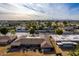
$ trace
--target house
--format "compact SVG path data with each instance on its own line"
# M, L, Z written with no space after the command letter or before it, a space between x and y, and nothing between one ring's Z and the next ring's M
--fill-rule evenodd
M78 25L73 28L78 29L79 29L79 25Z
M41 51L44 53L53 53L54 51L54 49L51 45L49 41L44 41L41 45Z
M73 31L74 29L74 27L72 26L68 26L64 28L66 31Z
M23 26L20 26L16 27L16 32L26 32L26 28Z
M14 51L12 52L17 51L22 51L20 50L25 51L31 50L29 51L35 51L33 52L37 51L41 52L46 53L53 51L53 48L52 48L50 43L47 42L45 38L37 37L25 37L23 38L18 39L12 43L11 44L11 48L10 46L9 51Z
M70 49L72 49L76 47L77 43L75 42L59 42L61 43L57 43L61 48Z
M76 46L79 42L79 35L52 35L52 36L60 47L63 48L75 48Z
M70 37L69 37L72 42L74 42L79 43L79 35L70 35Z
M55 40L57 42L79 42L79 35L51 35Z
M0 45L3 46L7 45L14 41L17 37L15 36L0 36Z

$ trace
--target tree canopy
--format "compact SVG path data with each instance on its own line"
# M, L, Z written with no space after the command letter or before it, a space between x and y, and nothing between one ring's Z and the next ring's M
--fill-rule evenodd
M32 26L29 31L31 33L29 34L34 34L35 32L35 30Z
M0 33L4 34L5 35L8 33L8 29L5 27L0 29Z
M56 34L61 35L63 32L63 30L61 29L56 29L55 32Z

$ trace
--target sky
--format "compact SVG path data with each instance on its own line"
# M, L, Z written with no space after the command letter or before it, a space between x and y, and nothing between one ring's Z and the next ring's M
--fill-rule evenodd
M0 20L79 20L79 3L0 3Z

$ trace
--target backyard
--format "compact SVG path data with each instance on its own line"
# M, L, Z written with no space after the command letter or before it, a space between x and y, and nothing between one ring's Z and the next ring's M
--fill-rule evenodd
M50 56L57 56L54 54L45 54L43 53L30 51L26 52L21 52L23 51L17 52L11 52L7 53L7 48L11 46L1 47L0 45L0 56L47 56L45 55ZM64 56L79 56L79 44L74 50L70 50L62 49L62 52Z
M7 48L10 46L5 46L7 47L0 47L0 56L43 56L45 54L42 53L29 51L30 52L26 52L24 53L20 51L21 52L11 52L7 53Z

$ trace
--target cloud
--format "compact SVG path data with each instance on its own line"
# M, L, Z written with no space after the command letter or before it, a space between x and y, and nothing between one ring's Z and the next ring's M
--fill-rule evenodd
M74 3L70 4L59 3L55 4L57 3L31 3L33 4L29 3L16 3L14 4L10 3L12 4L5 3L7 4L1 3L0 4L0 17L1 21L3 19L8 19L12 20L10 19L18 20L16 19L20 20L24 20L22 19L26 20L24 19L29 20L48 20L46 19L51 20L55 20L53 19L57 20L56 19L62 20L60 19L74 20L79 20L79 6L75 7L74 8Z

